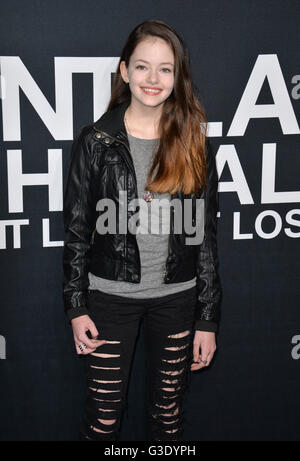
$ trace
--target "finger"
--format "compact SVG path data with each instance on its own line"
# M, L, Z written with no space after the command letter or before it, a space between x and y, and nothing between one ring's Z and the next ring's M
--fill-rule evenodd
M205 367L205 365L201 362L196 362L198 363L193 363L191 366L191 370L194 371L198 370Z
M201 363L196 363L191 365L191 371L196 371L201 369L207 366L205 365L204 364L200 362Z
M77 354L80 355L87 355L95 351L97 349L93 349L87 348L83 350L77 349Z
M193 358L194 362L198 362L199 360L200 354L199 349L200 351L200 345L198 344L194 344L193 347Z
M74 341L76 346L80 346L81 345L86 347L88 342L93 345L88 347L96 348L100 345L101 345L107 342L105 339L100 340L96 339L89 339L88 337L88 341L84 340L85 339L80 340L79 337L74 337ZM80 335L80 338L82 338L82 335Z
M93 339L96 339L99 334L99 333L94 322L92 320L91 323L89 325L89 330L91 333Z
M205 354L207 355L201 354L199 357L199 361L196 363L192 363L191 368L192 371L195 371L205 367L209 366L212 359L213 353L209 352L211 353Z
M198 370L204 366L204 365L201 360L201 355L199 355L198 360L194 360L192 364L191 365L191 370L193 371Z
M96 347L94 346L98 347L106 343L107 341L104 339L94 339L90 340L90 342L91 346L89 347Z
M202 360L205 361L206 361L206 366L209 366L212 360L214 355L214 351L212 350L210 350L207 354L203 354L202 356Z
M94 348L84 347L80 348L77 344L76 347L77 354L82 355L86 355L95 351L98 348Z
M92 339L91 342L94 346L92 347L96 347L96 348L106 343L107 341L103 339L101 340Z
M81 342L75 342L76 350L78 354L88 354L95 351L102 345L106 343L106 340L91 340L91 342L95 345L92 347L88 347L85 343Z
M84 352L87 348L87 346L86 345L82 343L78 344L75 343L75 346L77 354L83 354Z
M103 340L89 339L86 333L81 333L76 342L76 344L84 344L88 347L93 349L94 348L102 345L107 341Z

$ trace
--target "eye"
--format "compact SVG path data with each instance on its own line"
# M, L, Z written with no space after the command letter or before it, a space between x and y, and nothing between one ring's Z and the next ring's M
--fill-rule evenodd
M161 70L166 71L168 71L163 73L166 73L171 72L171 69L167 68L164 68Z
M141 65L137 65L136 68L137 69L141 68L145 68L145 66Z

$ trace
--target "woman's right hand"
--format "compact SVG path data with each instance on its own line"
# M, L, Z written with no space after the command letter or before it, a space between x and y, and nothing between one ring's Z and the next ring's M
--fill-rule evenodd
M88 315L82 315L71 320L72 327L73 331L73 335L76 348L77 354L81 354L85 355L95 351L99 346L100 346L107 342L104 340L97 340L98 333L99 334L94 322L92 320ZM89 330L93 339L89 339L86 333Z

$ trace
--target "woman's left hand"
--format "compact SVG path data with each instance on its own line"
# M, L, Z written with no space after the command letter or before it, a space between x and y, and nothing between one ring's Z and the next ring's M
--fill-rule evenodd
M209 332L196 330L195 332L193 344L193 361L198 363L192 363L191 367L191 371L195 371L200 369L209 365L213 357L213 356L216 349L215 332Z

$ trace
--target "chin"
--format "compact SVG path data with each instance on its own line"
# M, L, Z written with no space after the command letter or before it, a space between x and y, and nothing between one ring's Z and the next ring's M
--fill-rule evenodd
M148 106L156 106L161 104L166 101L167 98L166 97L162 97L155 99L154 97L150 96L150 97L146 98L148 97L142 99L143 104L147 105ZM152 98L154 99L149 99Z

